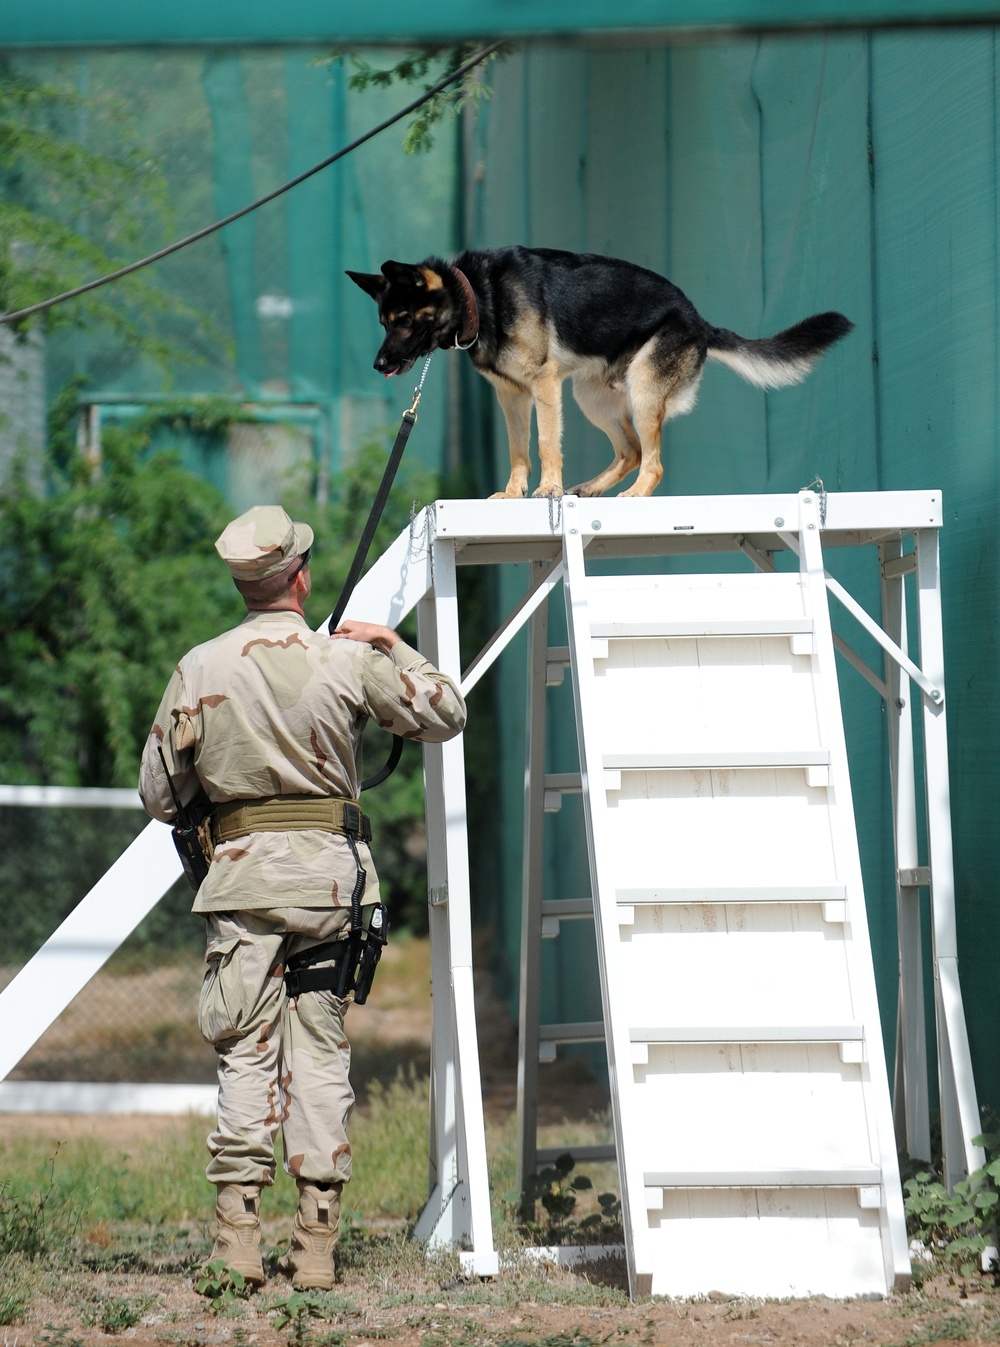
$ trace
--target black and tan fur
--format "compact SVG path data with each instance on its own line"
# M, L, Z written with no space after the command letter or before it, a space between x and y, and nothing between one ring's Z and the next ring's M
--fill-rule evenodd
M814 315L772 337L752 340L707 323L678 288L656 273L624 261L600 256L515 246L462 253L450 264L432 256L416 266L387 260L379 274L346 273L377 302L385 336L373 366L387 377L408 371L416 359L438 348L466 348L475 367L494 385L506 422L510 446L511 476L498 498L520 498L527 495L531 412L536 415L541 477L534 496L562 495L562 381L570 377L577 403L588 419L608 435L615 453L609 468L570 490L589 497L612 489L637 467L639 474L624 496L649 496L661 480L660 441L663 422L693 409L706 358L722 362L762 389L794 384L804 378L827 347L851 330L852 323L836 311Z

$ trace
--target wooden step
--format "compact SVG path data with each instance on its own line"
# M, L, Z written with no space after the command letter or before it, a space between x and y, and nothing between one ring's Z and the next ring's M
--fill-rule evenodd
M812 618L791 616L774 618L747 618L674 621L662 619L642 620L599 620L589 623L592 637L612 639L647 638L675 638L781 636L813 633L814 625Z
M863 1042L863 1026L859 1023L844 1024L800 1025L734 1025L636 1026L629 1030L630 1041L637 1045L665 1044L670 1045L694 1044L839 1043Z
M882 1176L877 1165L860 1165L847 1167L811 1168L780 1168L698 1171L694 1170L659 1170L645 1172L643 1178L648 1197L651 1190L741 1188L771 1189L784 1188L881 1188Z

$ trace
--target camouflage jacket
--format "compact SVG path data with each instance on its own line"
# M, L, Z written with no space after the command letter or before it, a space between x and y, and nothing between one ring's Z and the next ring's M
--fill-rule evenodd
M444 742L464 729L465 705L454 683L403 641L387 655L370 645L315 632L298 613L286 611L254 611L235 628L194 649L182 658L164 693L142 756L138 788L145 808L155 818L170 822L176 811L157 748L161 748L180 799L187 804L201 788L213 803L293 794L358 799L360 738L369 717L390 733L429 742ZM358 869L344 835L310 829L286 832L255 832L220 844L193 906L195 912L348 905ZM364 903L378 902L378 881L367 845L357 847L368 876Z

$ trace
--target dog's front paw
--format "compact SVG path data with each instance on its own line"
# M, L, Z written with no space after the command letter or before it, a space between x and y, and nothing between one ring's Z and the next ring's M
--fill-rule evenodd
M509 488L494 493L487 498L491 500L516 499L522 499L526 497L527 493L526 488L518 489L513 489Z
M546 486L540 486L532 493L533 498L554 499L561 498L563 494L563 489L561 485L557 484L553 484Z
M591 497L600 495L602 490L601 488L594 485L593 481L588 481L569 488L565 493L579 497Z

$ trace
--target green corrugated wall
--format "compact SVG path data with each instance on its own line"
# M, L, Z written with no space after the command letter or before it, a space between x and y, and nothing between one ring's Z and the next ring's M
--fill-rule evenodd
M465 144L466 242L470 247L522 243L615 254L666 273L712 322L762 336L819 309L841 308L858 326L802 386L765 396L717 365L707 370L698 408L667 431L663 491L678 494L794 491L821 477L829 490L942 488L947 515L942 544L960 964L980 1100L1000 1107L1000 1058L993 1044L1000 931L995 896L1000 830L992 821L997 743L997 311L1000 282L997 235L997 29L742 38L640 48L527 48L495 71L495 98ZM884 718L878 697L851 669L840 666L886 1042L893 1046L897 962ZM504 895L495 915L506 967L516 971L518 959L524 650L513 650L496 684L503 722ZM570 923L546 951L544 1018L588 1018L599 1005L585 924ZM570 803L550 828L545 896L577 897L587 884L580 811ZM582 421L567 392L567 481L592 474L608 455L606 440ZM873 612L879 605L875 555L835 554L830 567ZM505 481L506 438L498 417L472 450L489 491ZM571 770L576 747L567 711L550 730L549 770ZM524 568L509 568L500 581L505 608L527 583ZM483 419L481 410L467 422L473 439ZM468 380L469 398L489 395Z

